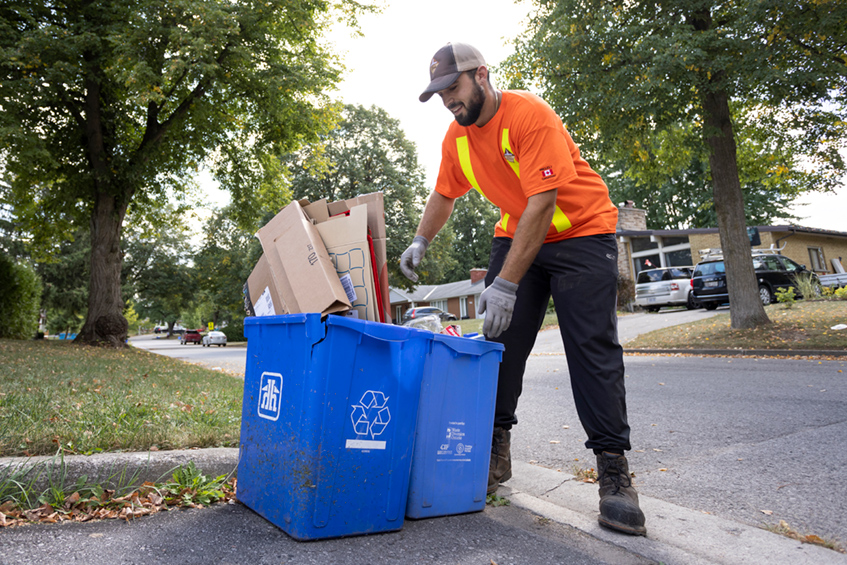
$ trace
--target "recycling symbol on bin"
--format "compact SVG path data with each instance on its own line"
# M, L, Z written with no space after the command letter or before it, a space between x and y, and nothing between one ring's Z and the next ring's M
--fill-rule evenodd
M368 391L363 394L359 404L352 405L353 410L351 416L354 429L357 435L369 435L373 438L383 433L390 420L390 414L387 404L387 398L381 391Z

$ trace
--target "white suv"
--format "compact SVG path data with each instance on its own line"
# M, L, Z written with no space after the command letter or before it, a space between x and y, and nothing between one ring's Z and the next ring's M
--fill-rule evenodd
M650 269L639 272L636 282L635 292L636 304L651 312L657 312L661 307L672 306L685 306L690 309L698 307L689 298L691 287L691 274L694 267L669 267L665 268Z

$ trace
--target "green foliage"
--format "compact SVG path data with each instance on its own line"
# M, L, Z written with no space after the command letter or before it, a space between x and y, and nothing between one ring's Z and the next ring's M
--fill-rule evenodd
M190 325L207 325L210 321L217 326L224 321L229 322L243 318L244 312L242 287L262 253L261 245L251 232L241 229L233 220L231 207L212 215L204 226L203 241L199 250L194 255L193 269L195 273L196 290L194 294L195 310L198 320Z
M41 281L32 267L27 264L13 261L3 253L0 253L0 286L3 290L0 294L0 338L29 339L34 337L37 329L40 310Z
M847 287L843 287L836 289L834 292L834 297L839 300L847 300Z
M226 335L228 343L233 342L242 342L246 341L244 334L244 329L243 316L242 318L231 322L224 328L217 328Z
M821 285L809 272L798 274L792 277L795 285L796 285L800 295L806 300L819 298L822 293Z
M87 311L88 305L90 238L86 229L79 229L53 245L54 254L42 257L36 267L43 282L42 303L46 311L48 332L55 333L65 331L76 332L80 329Z
M225 474L211 480L202 473L191 460L187 465L183 465L175 470L172 476L172 482L162 484L162 490L166 495L166 499L175 499L181 504L199 504L208 505L226 496L222 489L228 478Z
M512 87L536 86L559 114L591 163L604 171L615 201L634 200L639 207L648 208L651 228L714 227L717 219L710 189L715 171L705 139L717 132L709 130L705 100L712 95L728 96L737 148L737 170L751 223L787 217L786 208L801 192L836 188L846 168L839 152L845 141L845 63L842 49L847 36L845 3L798 4L784 0L691 3L687 0L675 0L658 5L647 1L608 4L597 0L536 1L539 10L502 71Z
M419 164L414 144L407 139L397 120L391 117L381 108L349 105L344 107L341 118L336 128L321 137L320 142L309 145L302 151L286 156L285 160L291 179L293 198L313 201L324 198L330 201L342 200L369 193L380 191L384 194L386 232L391 235L387 240L389 279L396 285L410 285L399 269L399 257L413 238L426 193L423 171Z
M248 223L279 202L283 177L273 155L292 151L332 127L336 113L324 93L338 83L341 68L320 37L333 15L354 22L356 14L371 7L347 0L336 3L271 0L260 3L219 0L189 0L181 2L98 0L77 6L40 1L0 6L0 101L0 152L4 157L10 204L35 247L48 250L74 227L91 226L93 279L90 315L107 323L99 325L88 319L84 341L122 342L121 303L118 290L121 258L119 243L123 220L131 206L141 215L158 216L161 202L172 196L185 200L191 186L185 175L208 163L222 187L231 191L239 222Z
M777 289L776 294L777 302L783 304L786 309L790 309L796 302L796 296L795 291L793 287L785 287Z
M488 264L495 224L500 219L499 210L486 200L476 190L472 190L455 201L454 208L447 226L452 231L452 256L456 264L447 270L441 282L452 282L466 280L470 277L470 270L474 268L487 268Z
M132 293L135 310L142 316L154 321L165 321L171 324L179 319L182 311L187 308L195 292L196 287L194 273L187 261L190 253L184 233L162 233L146 236L136 232L129 232L130 237L125 238L125 255L123 267L123 277L125 281L125 290Z

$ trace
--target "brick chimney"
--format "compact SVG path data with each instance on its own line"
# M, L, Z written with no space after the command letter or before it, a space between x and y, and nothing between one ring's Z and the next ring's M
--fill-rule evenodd
M635 231L641 231L646 230L646 210L634 208L634 201L628 200L622 205L618 207L618 218L617 231L626 231L630 230Z
M470 275L471 285L479 281L484 279L487 273L487 269L478 268L470 269Z

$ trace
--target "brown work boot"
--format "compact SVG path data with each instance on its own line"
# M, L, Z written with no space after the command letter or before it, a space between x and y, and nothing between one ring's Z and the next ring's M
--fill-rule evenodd
M488 482L487 493L492 494L496 491L500 483L507 481L512 477L510 451L510 431L499 427L494 427L492 441Z
M605 452L597 455L597 466L600 500L600 512L599 523L603 526L624 533L632 535L646 535L645 517L639 506L638 495L632 483L627 460L623 455Z

